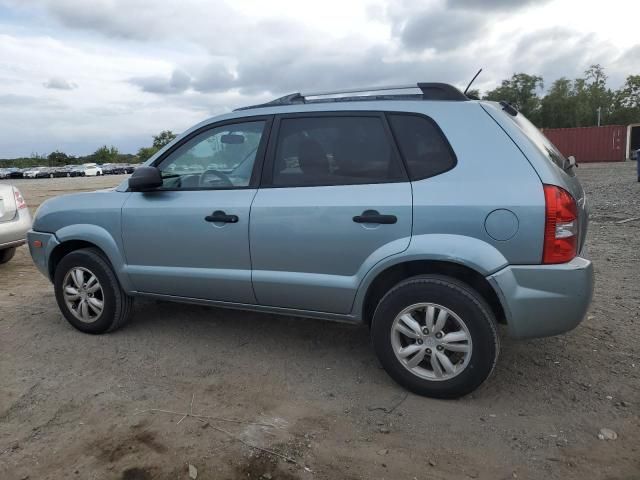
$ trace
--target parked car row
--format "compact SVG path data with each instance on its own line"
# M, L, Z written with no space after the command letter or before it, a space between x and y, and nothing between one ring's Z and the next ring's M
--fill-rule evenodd
M26 179L49 178L67 177L90 176L112 175L133 173L136 167L134 164L122 164L112 163L106 164L86 163L81 165L69 165L57 167L47 167L43 166L24 168L0 168L0 179Z

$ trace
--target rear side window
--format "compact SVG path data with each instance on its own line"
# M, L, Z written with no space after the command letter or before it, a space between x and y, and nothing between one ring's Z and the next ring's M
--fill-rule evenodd
M273 173L273 186L309 186L363 184L406 181L406 176L401 161L396 155L386 131L381 116L320 116L316 117L286 118L281 120L274 158Z
M390 114L388 117L400 150L406 163L411 180L420 180L440 174L453 168L456 163L456 158L451 148L440 130L433 121L422 116L405 114Z

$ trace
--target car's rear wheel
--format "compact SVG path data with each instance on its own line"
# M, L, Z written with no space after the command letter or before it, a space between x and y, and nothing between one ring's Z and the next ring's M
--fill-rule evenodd
M11 248L7 248L7 249L0 250L0 264L2 264L6 263L14 257L16 250L15 246Z
M131 316L133 299L123 291L111 266L101 253L93 249L81 249L72 252L62 258L55 270L54 281L55 294L58 305L63 314L72 326L85 333L98 334L112 331L123 325Z
M499 340L492 311L481 296L469 286L452 278L436 275L426 275L408 279L400 283L388 292L379 303L373 318L371 333L375 350L383 366L390 376L401 385L417 394L439 398L455 398L472 392L490 375L496 363L499 351Z

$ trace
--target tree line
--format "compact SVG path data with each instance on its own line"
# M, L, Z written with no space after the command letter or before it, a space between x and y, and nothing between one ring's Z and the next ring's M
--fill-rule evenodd
M599 63L589 67L581 78L571 79L564 77L555 80L543 95L544 81L541 76L522 73L516 73L509 79L502 81L498 87L485 93L483 99L497 101L508 101L516 107L539 128L560 128L594 126L598 124L598 115L600 119L600 125L627 125L633 123L640 123L640 75L628 75L624 84L618 90L607 88L607 76L603 67ZM479 98L477 89L473 94Z
M94 152L88 155L82 156L73 156L57 150L46 155L41 155L35 153L28 157L9 159L0 159L0 168L8 167L25 168L40 166L45 166L54 167L68 165L77 165L87 163L96 163L100 164L111 163L137 163L145 161L176 137L176 136L171 130L165 130L154 136L152 145L148 147L143 147L138 150L137 154L126 154L122 153L114 146L103 145Z

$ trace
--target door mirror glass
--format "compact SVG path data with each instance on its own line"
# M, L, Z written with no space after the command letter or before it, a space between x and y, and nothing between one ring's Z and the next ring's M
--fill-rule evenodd
M162 186L163 180L159 169L151 166L142 166L137 168L129 179L129 188L133 191L148 191Z

